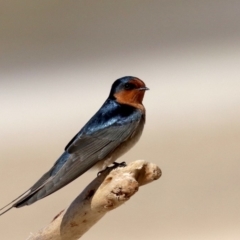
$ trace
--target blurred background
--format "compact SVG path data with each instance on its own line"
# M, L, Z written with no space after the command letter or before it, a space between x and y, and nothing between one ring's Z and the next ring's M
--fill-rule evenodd
M44 1L2 1L0 9L0 146L0 206L3 206L26 190L45 172L50 168L62 152L67 143L99 108L109 94L111 85L115 79L127 75L131 75L141 78L151 90L145 94L144 104L147 110L147 121L143 136L137 146L119 160L128 162L143 159L158 164L164 175L157 181L141 188L137 194L125 205L108 214L82 238L86 240L101 239L137 239L194 240L207 239L230 240L240 239L240 110L240 2L219 0L205 1L166 1L162 0L102 1ZM56 193L28 207L13 210L0 217L0 239L9 240L26 239L30 232L35 232L49 223L56 214L67 206L77 195L96 175L97 171L89 171L80 178Z

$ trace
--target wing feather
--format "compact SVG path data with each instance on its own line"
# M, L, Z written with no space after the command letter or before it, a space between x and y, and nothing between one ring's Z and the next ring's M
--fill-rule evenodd
M85 172L99 161L103 160L125 141L129 139L133 135L137 128L139 124L139 120L132 122L119 126L111 126L107 128L98 131L90 135L83 135L78 138L71 146L71 153L67 161L51 180L51 183L46 183L44 187L45 189L49 189L44 193L48 195L69 183Z
M130 118L119 119L112 121L105 127L91 131L81 132L67 145L66 150L56 163L54 164L53 168L40 179L31 189L30 193L25 196L14 204L15 207L19 207L32 204L36 201L49 195L71 182L88 170L99 161L106 159L111 153L123 143L133 137L139 126L142 118L142 113L138 111L135 111ZM48 174L50 178L47 178Z

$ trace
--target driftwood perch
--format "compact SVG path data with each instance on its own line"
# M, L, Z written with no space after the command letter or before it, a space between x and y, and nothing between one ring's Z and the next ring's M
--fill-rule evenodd
M26 240L77 240L86 232L109 211L118 207L127 201L133 195L138 191L138 187L158 179L161 175L161 170L155 164L149 163L143 160L138 160L125 167L117 167L119 168L110 167L105 170L91 182L75 200L71 204L67 209L59 213L52 221L49 225L35 234L33 234Z

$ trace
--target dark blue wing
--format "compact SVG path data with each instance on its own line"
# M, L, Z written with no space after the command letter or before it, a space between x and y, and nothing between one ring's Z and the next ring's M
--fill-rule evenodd
M29 193L18 201L14 206L19 207L32 204L36 201L49 195L66 185L84 173L99 161L103 160L124 142L133 136L136 131L143 116L141 111L130 106L124 105L120 105L111 100L107 100L102 107L89 121L84 127L70 142L67 146L65 151L49 172L46 173L38 182L34 184Z

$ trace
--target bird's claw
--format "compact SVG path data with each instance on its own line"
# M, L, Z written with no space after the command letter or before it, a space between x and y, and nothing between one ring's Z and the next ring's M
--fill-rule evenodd
M111 170L115 169L119 167L126 167L127 166L126 162L120 162L122 163L114 162L111 164L114 166L108 167L107 168L112 168L111 169ZM102 170L97 173L97 176L100 176L106 169L105 167L105 169Z
M126 167L127 166L126 162L120 162L122 163L114 162L113 163L114 167L113 165L114 168L121 167Z

